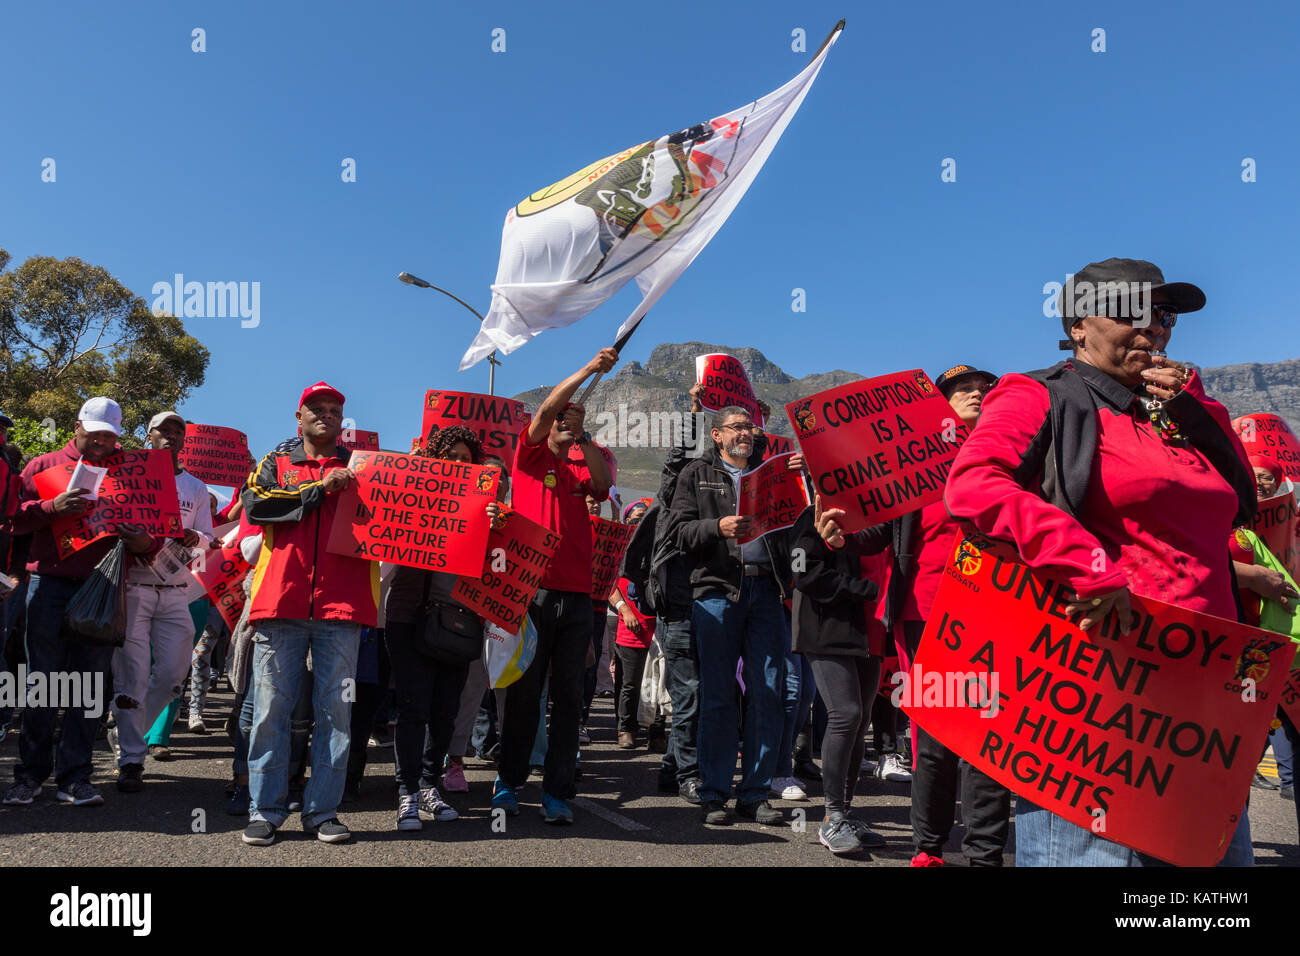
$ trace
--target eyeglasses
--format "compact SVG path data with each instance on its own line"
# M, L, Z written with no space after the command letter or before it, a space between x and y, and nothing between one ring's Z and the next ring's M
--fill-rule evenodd
M735 430L739 434L751 433L755 430L755 426L751 424L746 424L740 425L728 423L719 427Z

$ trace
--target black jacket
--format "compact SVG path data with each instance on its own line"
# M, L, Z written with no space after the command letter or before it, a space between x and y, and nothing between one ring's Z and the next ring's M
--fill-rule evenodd
M719 531L719 520L738 511L735 484L731 475L725 468L716 447L705 451L700 458L687 464L678 477L664 534L683 556L690 571L690 581L694 599L712 591L723 591L731 602L739 600L743 577L741 549L735 538L724 538ZM763 541L782 600L789 595L791 588L788 531L776 531L764 536ZM761 464L765 443L756 443L746 470Z
M822 655L868 656L867 621L879 592L879 585L861 575L861 551L854 536L847 537L845 547L833 550L825 544L813 526L813 508L807 508L790 532L794 560L793 647L795 652Z

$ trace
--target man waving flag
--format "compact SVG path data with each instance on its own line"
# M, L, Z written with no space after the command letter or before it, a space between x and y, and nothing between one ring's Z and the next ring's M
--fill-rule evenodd
M509 354L543 330L570 325L602 304L634 277L644 298L618 331L621 342L712 238L742 198L802 102L845 24L841 19L804 70L772 94L716 118L633 147L592 164L517 204L507 212L491 308L459 367L465 370L495 350Z

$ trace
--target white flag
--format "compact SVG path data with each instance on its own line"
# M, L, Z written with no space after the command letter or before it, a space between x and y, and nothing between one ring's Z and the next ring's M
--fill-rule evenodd
M542 331L571 324L601 305L634 277L644 298L618 331L619 340L632 329L714 236L748 189L803 100L844 26L840 21L805 70L773 93L714 119L628 149L593 164L520 202L507 213L491 308L459 366L465 370L495 350L508 354Z

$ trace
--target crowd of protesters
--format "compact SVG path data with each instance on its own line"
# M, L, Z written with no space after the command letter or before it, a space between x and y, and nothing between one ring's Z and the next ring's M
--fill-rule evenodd
M704 826L788 823L775 801L803 801L818 783L825 803L818 841L838 855L887 844L853 803L863 774L911 785L912 866L941 866L960 803L964 854L973 866L1002 866L1014 812L1017 865L1149 866L1159 862L1037 806L963 760L894 706L887 674L907 671L919 648L956 534L983 535L1010 543L1023 563L1062 575L1074 592L1068 612L1084 631L1140 594L1226 618L1258 624L1261 599L1293 608L1300 596L1282 574L1256 565L1240 530L1285 476L1275 460L1246 454L1222 405L1207 396L1195 369L1165 357L1177 317L1204 307L1205 295L1190 283L1168 283L1150 262L1111 259L1082 269L1074 280L1148 282L1155 292L1142 321L1098 307L1079 314L1061 299L1067 360L1040 372L997 374L959 363L933 379L960 422L960 446L941 501L851 535L818 497L791 528L748 540L750 518L737 514L741 476L768 456L769 438L740 406L713 412L708 433L669 453L657 495L628 504L615 517L635 527L610 601L592 601L590 519L609 498L614 478L573 399L584 380L614 368L619 354L606 348L553 389L520 434L511 462L486 455L478 433L459 425L426 434L417 455L494 467L501 473L490 521L513 510L559 535L559 546L529 607L537 648L522 677L495 693L480 655L485 621L454 598L455 575L386 565L326 549L343 490L356 479L342 437L344 394L322 381L304 389L296 410L300 433L257 461L245 485L226 507L180 464L187 423L173 410L149 420L146 443L172 455L185 549L214 548L219 527L250 562L243 615L232 629L206 598L193 601L184 564L157 571L168 541L131 524L62 558L50 525L92 507L79 487L43 500L33 479L45 469L103 461L121 450L122 410L109 396L86 400L67 445L24 464L11 445L3 458L4 638L20 634L27 672L100 674L112 693L107 720L73 709L43 703L24 707L8 807L30 806L52 776L58 801L88 807L105 799L92 780L92 749L103 722L116 759L118 792L147 790L146 757L164 760L189 675L187 729L203 734L212 675L225 671L236 696L228 727L233 747L228 811L248 818L243 843L268 847L291 814L324 843L351 839L338 807L359 794L369 744L392 745L396 765L395 828L406 832L459 816L439 791L468 792L463 760L472 749L496 762L489 806L512 816L534 793L546 823L572 825L593 696L604 664L612 673L617 748L661 753L659 789L697 807ZM68 602L119 540L127 556L125 643L115 648L78 640L66 627ZM1221 865L1250 866L1254 858L1245 806ZM1297 730L1280 710L1272 741L1279 754L1295 750ZM805 470L799 453L786 466Z

